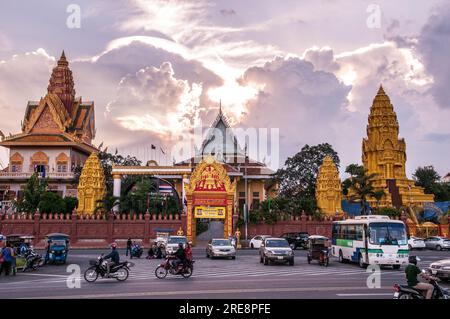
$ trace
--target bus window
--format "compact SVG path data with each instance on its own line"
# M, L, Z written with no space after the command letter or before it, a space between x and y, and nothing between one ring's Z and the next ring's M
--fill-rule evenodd
M336 239L340 239L340 225L338 224L334 224L332 230L332 238Z
M406 236L406 232L404 224L396 223L371 223L369 227L370 227L370 244L387 245L405 245L407 242Z
M356 225L356 227L355 240L362 241L363 239L363 225Z
M348 225L347 234L347 239L351 240L355 240L356 238L356 226L354 225Z

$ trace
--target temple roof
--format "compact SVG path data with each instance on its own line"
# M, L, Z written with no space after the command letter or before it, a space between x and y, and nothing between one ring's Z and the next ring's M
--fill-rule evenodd
M216 118L212 124L205 139L204 139L200 148L197 152L197 156L212 154L221 157L220 152L223 156L228 155L244 155L244 150L240 146L235 135L234 134L232 129L229 124L228 120L222 111L221 103L219 107L219 112ZM223 158L216 158L219 160L223 160Z
M68 136L71 143L81 143L89 146L88 149L95 149L92 144L92 141L95 137L95 128L94 101L84 102L81 97L75 97L75 93L72 72L69 67L69 64L63 51L61 56L52 72L47 90L47 94L38 101L29 101L27 104L22 125L22 133L3 138L0 145L7 146L11 146L15 143L24 143L24 136L33 135L36 142L44 143L53 141L55 136L59 135L60 142L65 141Z

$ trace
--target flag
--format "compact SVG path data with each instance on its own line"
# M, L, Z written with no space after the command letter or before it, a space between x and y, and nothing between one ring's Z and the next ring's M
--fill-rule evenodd
M151 150L156 149L155 145L151 144L151 149L153 149Z
M160 185L159 187L159 191L160 193L164 193L169 194L167 193L172 193L172 186L168 185Z
M165 155L165 154L164 150L160 147L161 152Z

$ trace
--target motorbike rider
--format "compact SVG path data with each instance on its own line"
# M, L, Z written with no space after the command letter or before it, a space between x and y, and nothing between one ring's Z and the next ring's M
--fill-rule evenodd
M405 268L405 272L408 286L409 286L417 290L424 291L426 291L426 299L431 299L434 287L430 284L421 282L417 279L417 275L421 275L422 277L426 278L426 276L422 274L421 270L417 265L417 261L421 260L415 256L409 256L409 263L407 267Z
M192 242L188 242L186 247L185 250L185 254L186 260L190 263L191 263L193 259L192 252Z
M173 264L172 264L177 271L178 271L178 266L186 261L186 255L185 250L183 246L183 243L180 243L179 242L177 251L174 253L174 257L176 258L173 262Z
M106 264L107 270L106 276L109 277L110 273L110 270L114 265L119 264L120 260L119 254L117 250L117 245L115 242L111 244L111 252L107 255L103 257L103 260L106 260L107 262ZM109 259L111 260L109 261L107 261Z

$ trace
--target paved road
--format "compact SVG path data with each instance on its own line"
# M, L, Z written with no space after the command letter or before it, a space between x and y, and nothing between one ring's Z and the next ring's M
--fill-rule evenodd
M66 283L67 278L66 265L47 265L34 272L19 273L14 277L0 277L0 298L154 298L318 298L391 298L393 282L404 283L404 270L382 269L381 276L381 289L368 289L366 283L369 273L354 264L340 264L334 258L328 268L322 267L313 262L310 266L306 260L306 251L297 250L295 254L295 266L275 265L265 266L259 263L258 252L254 250L240 250L236 260L211 260L205 258L203 249L194 249L195 267L194 274L189 280L176 275L162 280L155 278L154 271L160 260L133 259L135 265L131 270L130 278L125 282L118 282L114 279L100 279L94 283L88 283L81 279L80 283L81 287L69 289ZM101 251L89 250L72 250L69 254L68 264L78 264L83 272L88 266L89 261L99 255ZM424 267L437 260L450 257L450 252L419 251L415 254L423 258L419 266ZM445 283L446 288L450 285ZM124 255L121 250L122 259Z

